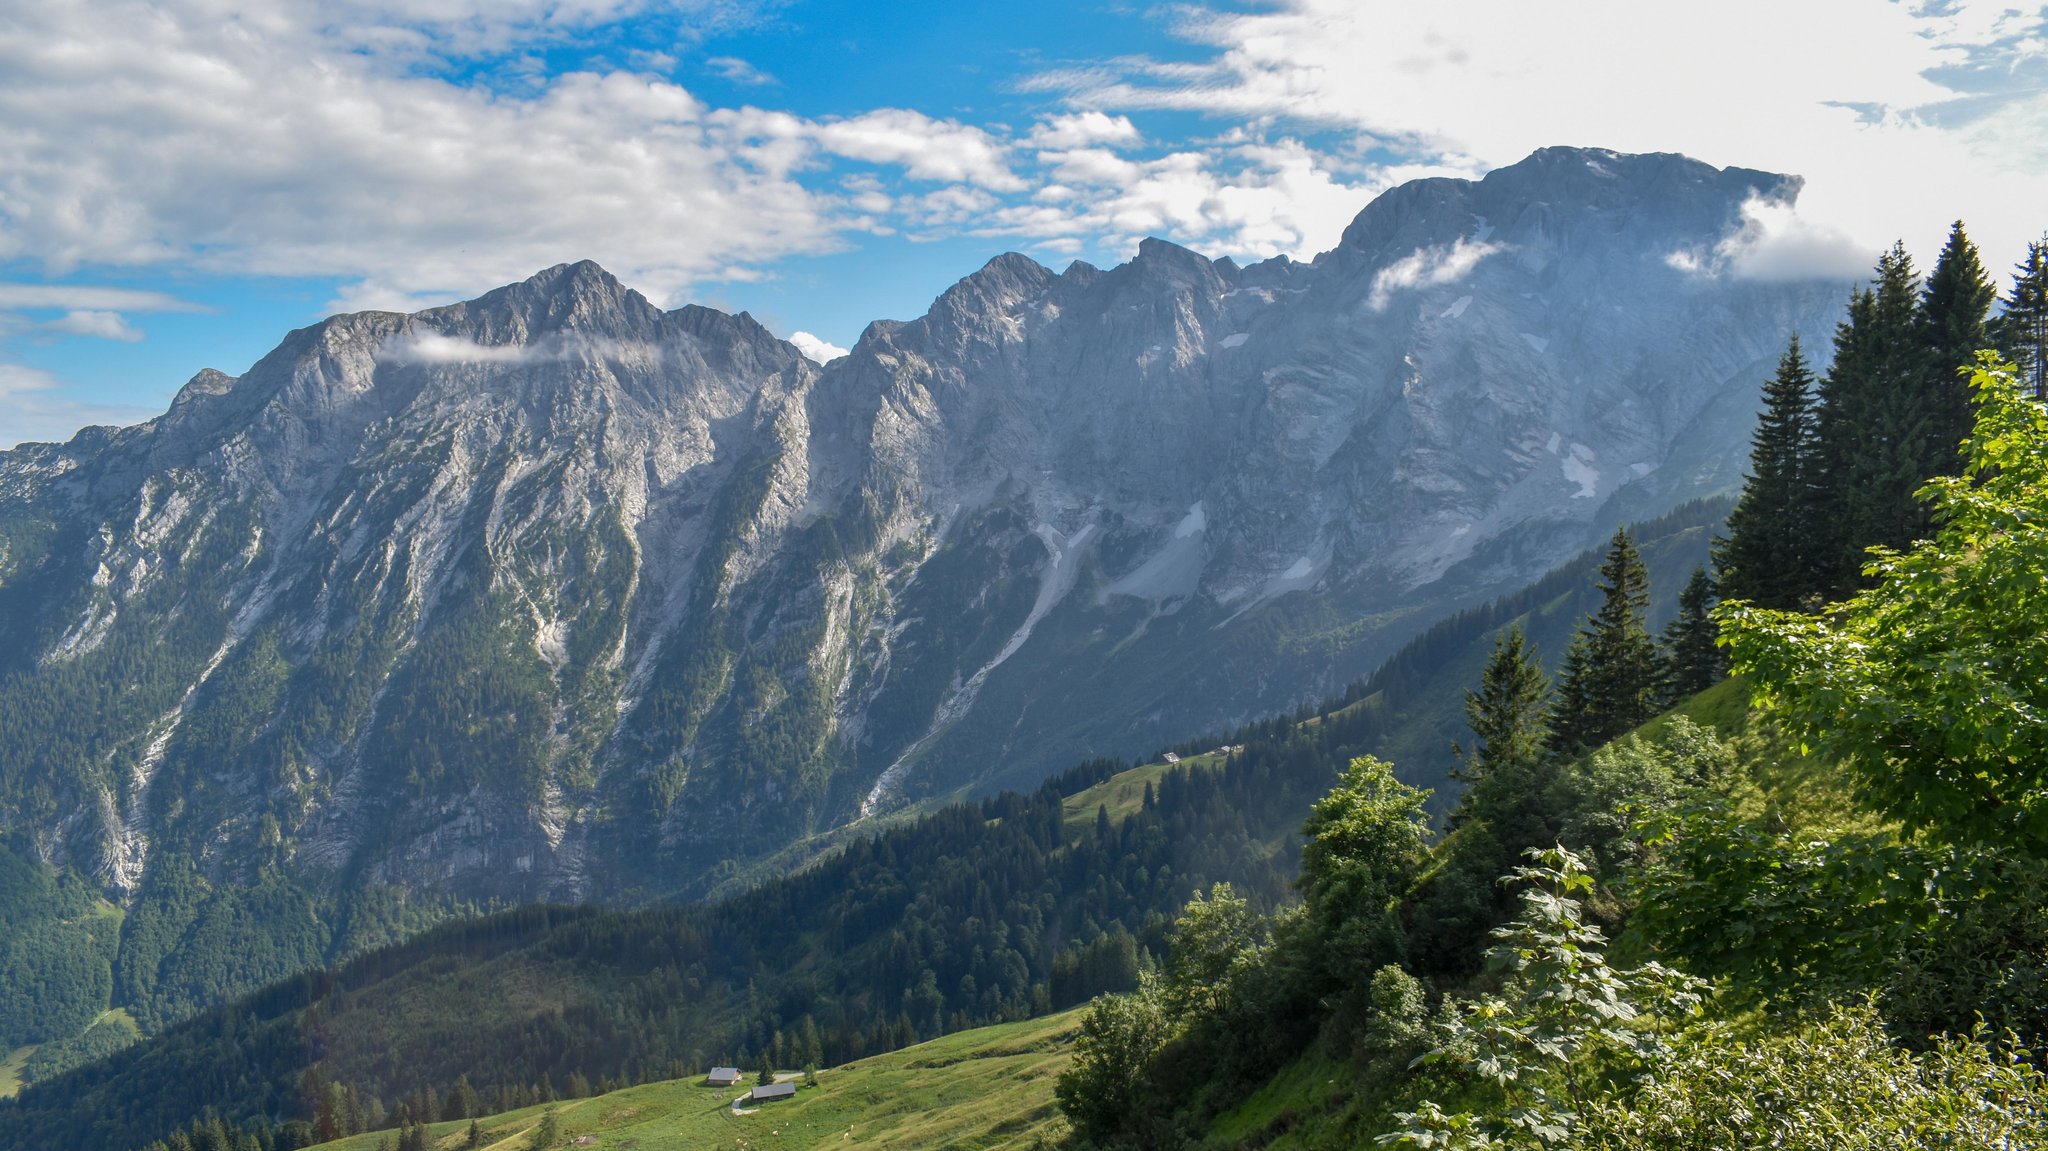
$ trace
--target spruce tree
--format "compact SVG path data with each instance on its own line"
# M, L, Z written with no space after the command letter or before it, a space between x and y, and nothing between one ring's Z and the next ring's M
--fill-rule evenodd
M1924 520L1912 493L1921 485L1928 406L1921 380L1926 357L1921 340L1918 276L1901 242L1879 258L1872 287L1853 291L1846 319L1837 327L1833 363L1821 385L1813 473L1819 498L1812 532L1822 593L1830 599L1844 597L1858 587L1865 549L1875 543L1902 548L1918 535Z
M1714 559L1719 585L1726 596L1777 609L1795 609L1814 587L1811 541L1816 509L1810 472L1815 443L1814 379L1794 334L1773 378L1765 385L1763 410L1752 438L1751 466L1739 501L1728 517L1728 536L1715 542Z
M1697 567L1678 599L1679 613L1666 628L1663 637L1665 668L1662 702L1667 706L1703 691L1717 683L1726 673L1725 658L1717 645L1718 627L1710 611L1714 598L1714 586L1704 567Z
M1589 638L1586 630L1582 629L1574 636L1561 661L1556 679L1551 708L1546 723L1546 752L1554 759L1569 759L1596 743L1597 722L1592 697L1592 675Z
M2019 377L2037 401L2048 401L2048 235L2030 244L2025 260L2016 267L2012 287L1995 328L1996 342L2001 350L2019 369Z
M1461 767L1452 774L1468 786L1453 822L1472 817L1485 817L1499 802L1503 793L1520 790L1531 768L1541 759L1546 734L1544 704L1550 688L1535 651L1519 625L1497 636L1478 688L1465 694L1465 711L1475 742L1469 753L1460 748Z
M556 1108L550 1107L544 1111L540 1120L531 1131L527 1143L527 1151L548 1151L560 1141L560 1132L559 1119Z
M1648 600L1648 574L1624 526L1617 530L1601 568L1602 606L1579 630L1560 676L1557 703L1552 712L1550 750L1558 758L1571 758L1639 726L1655 715L1660 671L1656 648L1644 624Z
M1915 486L1935 476L1961 474L1960 444L1971 434L1975 417L1965 373L1973 365L1976 353L1990 345L1990 314L1998 295L1961 220L1957 220L1922 292L1918 320L1925 363L1923 385L1922 439ZM1915 501L1916 538L1932 533L1925 505Z

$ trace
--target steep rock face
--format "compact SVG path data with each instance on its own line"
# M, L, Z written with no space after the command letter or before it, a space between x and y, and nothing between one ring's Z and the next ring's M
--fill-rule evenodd
M1707 250L1737 226L1745 199L1795 195L1796 180L1666 157L1551 148L1480 181L1420 180L1378 198L1318 260L1237 267L1153 239L1122 267L1052 270L1007 254L951 288L918 321L874 323L850 355L821 369L743 315L656 308L589 263L559 267L467 303L420 313L343 315L295 333L239 379L202 371L156 421L0 456L0 823L134 900L168 855L217 880L276 873L317 892L388 886L498 899L637 898L706 891L809 834L926 796L1035 779L1086 754L1126 753L1292 704L1352 679L1441 613L1531 578L1613 527L1738 482L1758 382L1792 331L1819 346L1840 307L1841 285L1748 283L1681 270L1670 255Z

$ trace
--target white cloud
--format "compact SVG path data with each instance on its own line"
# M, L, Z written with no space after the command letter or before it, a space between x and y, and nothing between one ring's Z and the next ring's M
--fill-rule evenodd
M1200 150L1173 151L1162 156L1131 158L1101 147L1046 153L1041 157L1050 180L1028 203L1013 204L995 213L982 229L990 234L1024 236L1041 244L1082 239L1128 253L1144 236L1159 235L1215 256L1261 259L1280 253L1302 259L1334 246L1345 225L1386 184L1383 176L1351 171L1295 139L1271 141L1241 135Z
M143 333L130 325L120 313L111 311L89 310L74 310L41 326L47 330L58 333L127 342L140 342L144 337Z
M1176 108L1257 126L1303 125L1347 134L1359 144L1457 169L1480 170L1514 162L1542 145L1582 143L1629 151L1679 151L1707 161L1804 175L1798 222L1860 248L1864 267L1895 236L1930 258L1953 218L1963 216L1992 262L2016 255L2048 222L2048 55L2043 12L1972 0L1917 5L1871 0L1731 0L1710 10L1603 0L1559 8L1515 0L1457 0L1421 5L1378 0L1286 0L1250 11L1183 13L1177 31L1212 54L1192 63L1124 60L1039 76L1033 87L1066 92L1077 105L1105 112ZM1755 274L1790 275L1800 248L1787 242L1751 261ZM1837 264L1833 239L1811 250L1818 271Z
M376 351L378 362L399 365L497 364L506 365L557 362L581 359L605 359L659 357L659 349L643 344L627 343L570 332L556 333L533 343L486 345L428 330L416 329L393 336Z
M1030 147L1049 150L1067 150L1102 144L1132 145L1141 139L1138 130L1127 117L1110 115L1092 109L1080 112L1048 118L1036 124L1025 140Z
M1485 258L1501 250L1501 246L1460 237L1452 244L1420 249L1380 270L1375 276L1367 303L1375 311L1383 311L1397 292L1419 287L1439 286L1456 282L1464 278Z
M824 364L849 354L849 350L831 343L806 331L799 330L792 333L788 339L807 358L819 364Z
M1707 251L1688 250L1669 253L1667 263L1683 271L1710 276L1730 274L1740 278L1767 281L1792 281L1816 278L1859 279L1869 272L1873 253L1838 228L1805 215L1794 202L1754 196L1741 206L1742 224Z
M45 372L22 365L0 362L0 451L25 442L57 442L69 439L81 427L94 424L123 425L137 422L156 414L137 407L81 402L66 395L58 379Z
M131 312L200 311L200 306L162 292L92 286L9 282L0 282L0 309L114 310Z
M1004 162L1005 146L986 130L951 120L936 120L918 112L904 109L882 109L843 119L829 120L815 126L813 132L818 145L828 152L852 159L901 166L914 179L970 183L997 190L1016 191L1026 187Z
M771 110L710 108L685 88L657 76L610 70L535 76L499 89L446 66L463 52L526 50L647 8L697 8L711 20L724 5L637 0L353 2L318 7L275 0L224 10L213 0L110 0L105 5L31 5L0 24L0 260L34 261L56 276L80 267L188 266L211 273L333 277L343 282L336 305L412 308L473 294L562 261L589 257L671 305L698 283L756 278L783 257L843 250L849 233L885 229L886 189L846 196L815 178L834 155L884 166L890 179L1020 190L1000 136L971 125L891 108L821 122ZM34 305L114 312L123 304L46 297Z
M720 56L707 59L705 65L722 78L734 83L752 86L770 85L780 83L774 76L737 57Z
M508 364L526 362L537 358L535 350L523 344L480 345L470 341L429 331L414 331L395 337L378 349L377 358L380 362L396 364L418 364L435 365L461 363L485 363Z
M691 93L667 81L626 73L573 73L552 78L535 95L507 95L392 66L386 55L346 50L361 29L336 34L295 8L255 6L234 20L210 16L206 0L177 0L161 5L115 0L110 5L31 5L0 25L0 170L9 173L0 204L0 259L33 259L58 272L82 263L130 266L178 263L235 274L323 275L357 279L384 295L470 294L564 260L591 257L660 295L744 265L837 246L832 203L802 187L793 170L803 156L737 148ZM429 5L453 34L490 43L518 24L483 14L485 5ZM618 5L532 5L524 9L544 25Z

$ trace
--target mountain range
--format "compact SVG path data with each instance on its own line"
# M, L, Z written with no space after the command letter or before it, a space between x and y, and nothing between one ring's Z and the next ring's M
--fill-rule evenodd
M1446 614L1522 585L1614 529L1739 484L1760 383L1791 333L1821 347L1840 312L1843 284L1745 280L1701 260L1742 228L1745 204L1796 198L1797 178L1650 155L1551 147L1478 180L1420 179L1380 195L1317 259L1237 265L1153 239L1112 270L1001 255L945 292L921 319L871 323L849 355L818 365L749 317L692 306L666 312L589 262L558 266L469 302L420 312L343 314L295 332L241 376L201 371L153 421L0 452L0 825L48 865L82 871L177 945L228 888L287 890L323 928L248 976L260 982L332 952L349 930L332 907L339 891L481 901L659 900L723 890L823 833L943 797L1025 787L1089 755L1134 754L1329 694Z

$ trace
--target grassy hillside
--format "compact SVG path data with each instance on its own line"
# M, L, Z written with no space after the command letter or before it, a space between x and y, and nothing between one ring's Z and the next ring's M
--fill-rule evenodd
M20 1074L25 1064L33 1055L37 1048L33 1045L19 1047L8 1053L4 1059L0 1059L0 1098L7 1098L16 1094L22 1086Z
M1096 784L1066 798L1063 804L1064 825L1070 834L1077 834L1093 826L1099 812L1105 810L1112 821L1120 822L1142 810L1144 796L1148 787L1156 793L1176 766L1162 759L1123 770ZM1214 771L1226 766L1227 756L1217 751L1203 755L1180 757L1178 767L1184 771Z
M1082 1012L1076 1010L1034 1020L971 1030L819 1072L817 1087L801 1087L793 1100L759 1105L739 1114L729 1105L752 1084L730 1089L712 1089L696 1077L648 1084L555 1105L562 1145L640 1151L692 1151L717 1145L756 1151L795 1151L856 1147L893 1151L956 1148L962 1151L1019 1151L1059 1140L1066 1128L1053 1102L1053 1080L1066 1066ZM547 1108L534 1106L481 1119L485 1147L500 1151L524 1149ZM393 1135L383 1130L319 1145L316 1151L373 1151ZM434 1148L456 1148L466 1143L467 1121L430 1125Z

